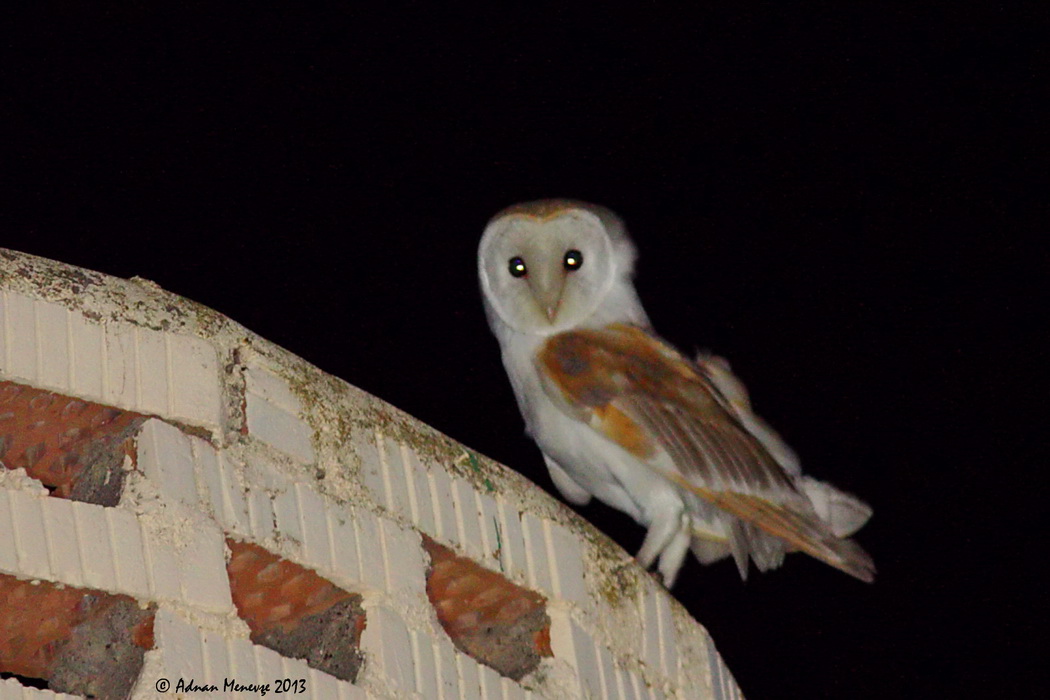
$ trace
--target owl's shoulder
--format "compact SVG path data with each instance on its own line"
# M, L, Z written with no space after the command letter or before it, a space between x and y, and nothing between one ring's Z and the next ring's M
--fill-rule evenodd
M580 328L550 336L537 350L536 361L542 372L566 393L580 400L590 396L591 400L582 402L594 405L596 392L607 394L606 399L625 391L643 391L659 395L683 384L705 383L705 378L695 364L648 329L635 324L616 323L598 328Z

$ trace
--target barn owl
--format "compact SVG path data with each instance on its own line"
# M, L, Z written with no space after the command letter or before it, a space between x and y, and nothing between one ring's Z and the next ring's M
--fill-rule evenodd
M571 504L584 505L593 497L628 514L648 530L636 558L644 568L656 567L666 587L672 587L689 549L704 565L731 556L744 580L751 560L761 572L780 566L787 551L802 551L866 582L874 579L873 559L848 537L865 524L872 510L856 498L801 473L798 459L777 434L752 412L746 390L723 359L707 355L691 360L654 334L631 281L636 252L619 217L602 207L568 200L544 200L509 207L490 221L479 245L478 267L487 318L501 348L503 361L529 434L539 446L556 488Z

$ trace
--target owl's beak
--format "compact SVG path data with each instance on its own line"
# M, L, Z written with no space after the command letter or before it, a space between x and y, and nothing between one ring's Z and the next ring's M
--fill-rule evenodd
M564 288L565 275L559 270L552 275L537 274L529 276L529 284L534 297L550 322L554 322L560 309L561 300Z

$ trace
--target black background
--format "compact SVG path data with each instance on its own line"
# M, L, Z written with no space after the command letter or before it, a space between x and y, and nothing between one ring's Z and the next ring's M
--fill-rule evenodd
M0 245L120 276L139 275L206 305L551 488L538 451L526 438L479 302L474 251L487 218L509 203L562 195L605 204L624 216L640 250L638 288L657 330L684 349L707 348L727 356L749 387L757 410L799 451L807 471L866 498L876 514L857 539L875 556L880 576L870 587L798 554L778 571L741 583L732 564L686 566L674 593L709 630L748 697L1014 697L1046 687L1044 595L1036 595L1046 558L1043 426L1023 426L1023 415L1046 418L1036 346L1045 330L1046 229L1046 116L1037 106L1045 85L1046 10L859 8L850 2L786 9L610 9L289 9L280 13L252 4L155 9L151 3L29 4L0 12ZM597 504L580 511L632 552L641 543L642 528Z

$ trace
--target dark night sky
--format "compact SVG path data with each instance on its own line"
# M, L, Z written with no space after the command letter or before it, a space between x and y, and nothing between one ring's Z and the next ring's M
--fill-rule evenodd
M139 275L224 313L262 335L552 488L537 450L526 438L481 307L475 276L475 248L487 218L508 203L564 195L605 204L624 216L640 249L639 290L658 331L683 349L708 348L728 357L751 390L756 409L798 450L807 471L868 499L876 516L857 537L878 562L879 578L871 587L796 554L778 571L741 583L732 564L686 566L674 593L709 630L748 697L1017 697L1047 686L1044 662L1033 654L1046 631L1036 592L1045 526L1045 425L1028 430L1021 413L1036 397L1036 338L1048 325L1036 293L1046 280L1046 209L1047 131L1036 97L1049 79L1035 67L1046 57L1046 11L863 9L837 3L803 10L710 9L676 16L647 5L633 16L615 11L375 10L151 9L151 3L107 3L101 9L30 3L0 10L0 245L120 276ZM580 511L633 552L643 529L601 505Z

